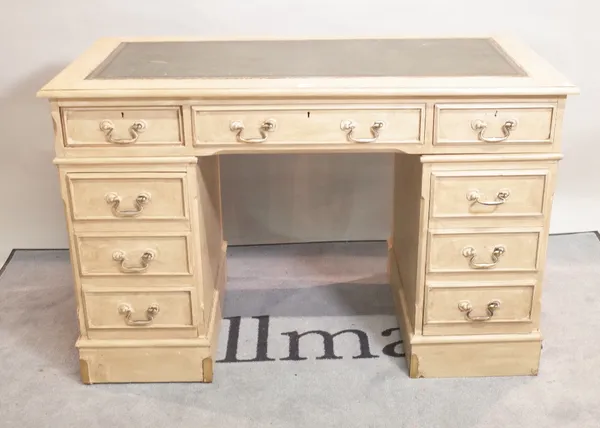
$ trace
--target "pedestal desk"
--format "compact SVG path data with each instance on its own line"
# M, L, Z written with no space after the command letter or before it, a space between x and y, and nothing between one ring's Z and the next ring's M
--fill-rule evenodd
M540 305L549 221L561 144L561 131L566 95L578 93L575 87L527 47L511 39L476 37L439 39L405 38L373 39L265 40L101 39L38 92L38 96L49 98L55 134L56 157L69 234L80 336L76 344L80 357L81 377L84 383L187 381L211 382L226 281L226 245L222 233L219 156L234 153L357 153L387 152L394 157L393 225L389 243L388 271L411 377L537 375L541 348Z

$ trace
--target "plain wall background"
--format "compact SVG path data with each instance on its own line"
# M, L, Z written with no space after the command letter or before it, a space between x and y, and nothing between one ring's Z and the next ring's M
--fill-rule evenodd
M475 0L432 0L426 1L378 0L319 0L191 1L105 0L101 2L22 0L3 7L0 16L0 45L2 52L0 74L0 251L15 248L67 248L64 216L53 158L53 137L47 101L35 98L35 92L99 37L159 35L227 36L386 35L418 34L429 35L507 33L521 38L581 88L582 94L568 100L564 128L564 159L561 164L550 232L597 230L600 224L600 147L595 138L600 132L598 101L600 95L598 67L600 34L594 2L582 0L505 0L497 3ZM391 158L385 154L360 157L352 155L308 155L304 156L280 156L222 157L222 171L226 233L231 243L286 242L320 240L385 239L389 233Z

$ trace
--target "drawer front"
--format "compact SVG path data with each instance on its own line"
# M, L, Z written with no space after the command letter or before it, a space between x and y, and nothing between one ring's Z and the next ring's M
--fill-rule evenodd
M423 129L424 105L401 105L361 110L343 109L314 109L309 106L303 109L284 109L278 110L242 109L236 110L214 109L207 107L194 107L194 144L288 144L292 143L311 144L336 143L340 144L383 143L414 143L418 144L423 142Z
M551 144L554 137L554 128L556 105L550 104L528 104L437 104L435 110L435 124L434 145L473 144L494 146L494 145L517 144Z
M70 206L73 219L77 221L82 220L98 220L125 221L134 219L139 220L188 220L188 213L187 190L185 181L186 175L182 173L68 173L67 178L70 195Z
M76 235L76 241L80 274L85 277L90 276L116 275L133 277L163 275L192 275L190 257L191 251L188 235L177 235L171 236L159 235L133 236L121 235L117 236L95 235Z
M432 172L432 194L430 214L431 218L462 218L527 216L542 217L545 211L545 194L548 182L549 173L548 169L538 170L480 171L440 172Z
M144 108L137 107L133 108L66 108L62 110L65 147L127 147L167 145L172 146L183 146L182 116L180 107L150 107Z
M533 285L472 287L466 286L443 286L429 287L427 292L424 318L424 334L479 334L528 332L532 330L532 315L534 293L534 289Z
M111 335L104 330L137 330L140 335L148 335L147 329L155 331L154 337L160 334L155 330L174 329L188 329L192 335L195 330L195 323L191 291L180 291L106 292L98 292L88 291L84 292L85 315L90 336L94 336L107 338ZM131 333L126 333L127 337L131 337Z
M540 232L473 232L469 231L461 232L436 232L430 232L429 242L428 272L433 273L471 272L481 274L490 271L500 272L505 271L514 272L527 271L532 272L538 270L538 257L540 242Z

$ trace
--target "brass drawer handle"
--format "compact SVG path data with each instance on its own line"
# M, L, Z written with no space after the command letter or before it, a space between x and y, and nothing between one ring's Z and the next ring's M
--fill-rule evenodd
M503 136L501 137L489 137L483 136L487 128L487 123L481 120L474 120L471 124L472 129L478 132L478 139L485 142L490 143L497 143L506 141L510 136L512 130L516 128L518 123L516 119L512 119L505 122L501 129Z
M500 301L494 300L487 304L486 310L488 315L482 316L471 316L473 309L472 305L470 301L463 301L459 302L458 307L461 312L465 312L465 318L470 321L481 322L490 320L493 316L496 309L500 308Z
M105 137L107 142L117 144L130 144L135 143L138 139L140 133L144 131L147 127L146 121L141 120L135 121L129 128L129 133L132 138L126 139L122 139L114 138L112 134L115 128L115 126L112 121L108 120L103 120L100 124L100 129L105 133Z
M384 127L384 123L380 121L375 121L370 128L372 138L354 138L353 132L356 127L356 125L353 121L349 120L343 120L340 125L341 130L347 132L346 136L348 141L356 143L371 143L376 141L379 137L379 131Z
M134 217L139 216L142 212L145 205L149 203L151 199L151 195L149 193L143 192L136 197L134 205L135 209L131 210L123 210L119 209L122 200L120 196L114 192L110 192L105 195L105 199L107 203L111 205L112 212L114 216L119 217Z
M236 138L238 142L247 143L262 143L267 141L268 137L267 133L275 131L276 127L276 121L273 119L268 119L263 122L259 128L260 138L246 138L242 136L242 132L244 131L245 127L242 121L235 121L230 123L230 129L232 132L236 132Z
M506 250L504 246L494 246L491 256L492 263L476 263L475 260L477 256L476 251L473 247L466 247L462 249L462 254L465 258L469 258L469 265L474 269L489 269L495 267L499 261L500 257L504 254Z
M495 206L504 204L510 195L510 190L504 189L497 192L496 196L496 200L492 201L482 201L481 198L482 196L478 190L473 190L467 193L466 197L468 201L473 202L473 204L478 204L488 206Z
M120 266L122 272L127 273L143 273L148 269L150 262L156 258L156 254L153 250L147 249L141 256L139 265L129 265L127 262L127 258L125 253L120 250L113 252L112 256L113 260L121 263Z
M119 305L118 310L119 314L124 315L124 319L126 324L130 326L146 326L152 324L155 317L160 311L159 305L155 303L147 307L146 314L146 319L137 320L131 319L134 312L133 308L128 304L123 304Z

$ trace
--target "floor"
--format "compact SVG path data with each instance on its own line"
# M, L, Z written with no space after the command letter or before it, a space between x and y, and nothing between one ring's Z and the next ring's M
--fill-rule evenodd
M600 427L600 278L600 241L594 233L551 236L543 303L542 326L545 339L539 376L465 379L408 379L386 277L386 245L381 242L310 244L230 248L229 253L229 281L214 384L162 384L82 385L79 380L77 356L73 345L77 336L72 281L67 250L15 251L0 275L0 427L210 427L449 427L472 428L541 427ZM322 338L343 331L328 348Z

